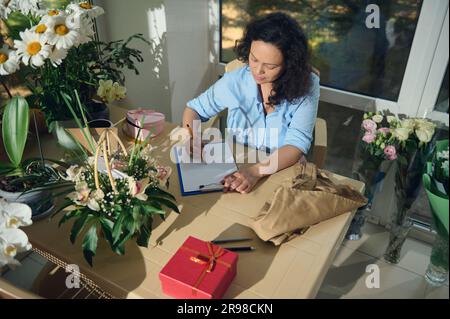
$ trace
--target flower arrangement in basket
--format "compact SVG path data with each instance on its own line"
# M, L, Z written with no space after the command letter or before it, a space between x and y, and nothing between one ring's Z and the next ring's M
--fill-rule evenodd
M0 81L7 93L12 97L6 79L15 84L26 85L26 94L29 105L42 111L51 132L59 121L72 120L72 115L65 106L62 95L69 96L72 105L76 105L74 90L77 90L85 112L90 120L94 119L94 114L105 117L107 113L106 103L125 98L126 94L124 68L139 73L135 64L143 61L142 52L129 46L130 42L135 39L151 45L141 34L135 34L127 39L105 43L97 40L94 19L103 14L103 9L86 1L50 0L0 0L0 29L3 24L2 37L0 35ZM76 109L78 117L82 115Z
M154 216L159 216L164 219L165 213L164 206L178 213L178 208L175 203L175 197L161 188L168 187L168 180L172 168L160 166L152 156L152 146L148 145L148 137L143 143L135 139L131 149L127 150L117 134L111 129L105 129L96 142L87 129L81 129L81 122L79 126L90 146L91 156L86 155L81 165L72 165L62 176L62 180L56 185L50 185L61 189L60 195L65 196L65 201L62 205L54 214L55 215L68 207L73 207L71 211L66 211L59 224L60 225L70 220L75 220L71 230L70 239L73 244L81 232L85 230L82 246L85 259L92 267L92 258L95 256L99 234L103 234L104 239L108 242L113 251L122 256L125 252L125 243L134 237L138 245L147 247L152 230L152 224ZM118 142L119 150L113 150L114 141Z

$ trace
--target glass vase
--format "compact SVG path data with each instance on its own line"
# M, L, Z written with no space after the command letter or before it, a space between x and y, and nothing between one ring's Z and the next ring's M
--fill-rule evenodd
M432 249L430 260L425 276L426 281L433 286L442 286L446 282L448 277L449 263L449 235L442 223L439 220L433 212L433 221L436 232L434 243Z
M425 157L423 152L416 151L407 158L406 162L397 161L395 177L395 190L396 204L391 212L391 220L389 226L390 235L389 242L384 255L384 259L389 263L396 264L399 262L402 248L412 226L412 222L409 217L410 209L417 198L422 184L422 178L423 168L425 164Z
M358 154L358 158L354 160L353 175L354 179L361 181L365 184L365 190L364 194L368 199L368 203L364 206L359 208L352 220L345 237L348 240L359 240L362 235L361 229L365 222L365 212L371 210L374 194L377 188L383 180L390 165L390 161L383 161L379 158L373 157L362 149L361 145L359 145ZM389 166L383 167L384 162Z

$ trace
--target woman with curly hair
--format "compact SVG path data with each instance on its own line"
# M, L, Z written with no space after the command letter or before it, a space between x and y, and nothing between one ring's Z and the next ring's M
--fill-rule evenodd
M188 102L183 115L183 127L192 129L194 120L206 121L228 107L227 132L233 134L237 141L249 146L270 151L271 155L264 161L241 169L223 180L224 191L235 191L248 194L262 177L291 166L303 158L309 150L316 118L320 91L319 77L313 73L310 65L307 38L299 25L294 19L283 13L273 13L250 22L247 26L242 40L238 42L235 50L240 61L245 62L244 67L227 73L205 92L198 97Z

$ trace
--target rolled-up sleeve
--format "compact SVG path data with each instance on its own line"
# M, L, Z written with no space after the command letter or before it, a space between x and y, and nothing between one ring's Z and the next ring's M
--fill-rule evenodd
M214 84L207 90L199 96L189 101L187 104L188 107L196 111L199 115L202 122L204 122L208 120L226 108L230 106L234 97L232 90L233 85L232 78L229 73L225 73L225 75Z
M284 145L291 145L298 148L306 155L310 148L313 138L313 133L316 120L320 93L320 86L318 77L314 76L313 78L313 82L310 94L300 100L299 105L293 116L285 137Z

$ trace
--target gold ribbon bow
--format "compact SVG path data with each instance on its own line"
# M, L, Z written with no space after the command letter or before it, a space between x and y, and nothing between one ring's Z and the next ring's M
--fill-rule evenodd
M198 278L193 286L193 295L195 296L198 288L205 277L207 273L212 272L214 269L216 264L219 263L227 267L227 268L231 268L231 265L219 259L225 252L225 251L222 247L218 247L216 251L214 251L214 248L211 242L207 242L208 254L203 254L200 252L184 246L180 247L187 251L196 255L197 256L191 256L190 259L192 261L199 264L205 265L205 266Z

